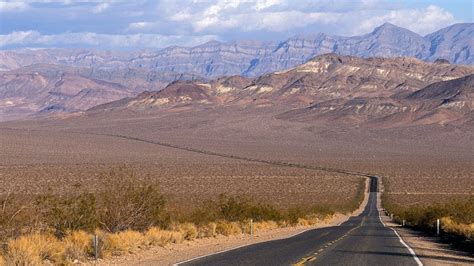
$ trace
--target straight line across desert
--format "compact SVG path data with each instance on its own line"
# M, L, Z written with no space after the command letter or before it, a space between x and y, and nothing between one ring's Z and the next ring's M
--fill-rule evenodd
M196 1L0 1L0 265L435 265L474 265L474 43L473 2L465 0L453 1L344 1L228 0Z

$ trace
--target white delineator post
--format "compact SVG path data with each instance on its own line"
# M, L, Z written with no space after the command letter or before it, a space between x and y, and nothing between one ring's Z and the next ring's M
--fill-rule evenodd
M440 234L440 219L437 219L436 224L436 232L439 237Z
M250 234L253 239L253 219L250 219Z

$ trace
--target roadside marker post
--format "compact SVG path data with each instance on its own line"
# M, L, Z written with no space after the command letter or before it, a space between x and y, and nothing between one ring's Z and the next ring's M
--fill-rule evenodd
M99 243L98 243L99 241L98 236L94 234L93 237L93 242L94 254L95 260L98 260L98 247Z
M250 234L253 239L253 219L250 219Z
M436 224L436 233L438 237L440 234L440 219L437 219Z
M405 227L405 220L403 220L402 223L402 227Z

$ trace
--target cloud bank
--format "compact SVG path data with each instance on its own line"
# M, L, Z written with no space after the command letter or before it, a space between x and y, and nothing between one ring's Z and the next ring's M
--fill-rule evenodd
M0 48L33 47L92 47L108 49L119 48L129 49L154 47L159 48L171 45L191 46L211 40L258 39L283 39L296 34L322 32L347 36L363 34L386 22L407 28L420 34L424 35L454 23L459 22L453 14L441 6L433 4L415 5L408 2L381 0L338 1L334 0L307 1L299 0L162 0L158 1L148 0L122 1L118 0L100 1L91 0L79 1L29 0L31 1L0 1ZM466 0L466 8L472 8L472 4Z

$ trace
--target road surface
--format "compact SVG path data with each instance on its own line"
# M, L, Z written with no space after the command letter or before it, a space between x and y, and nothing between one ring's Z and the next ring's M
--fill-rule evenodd
M382 224L377 207L377 177L371 177L370 190L368 202L364 210L359 216L353 217L339 226L323 228L311 230L289 238L255 244L212 255L207 256L180 263L179 265L289 265L297 264L303 265L421 265L421 263L413 252L399 237L396 232Z

